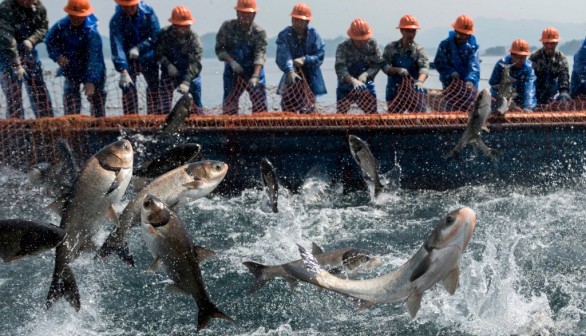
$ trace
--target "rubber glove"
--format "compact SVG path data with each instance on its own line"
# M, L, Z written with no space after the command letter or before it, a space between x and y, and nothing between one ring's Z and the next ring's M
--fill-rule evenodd
M242 74L243 73L243 69L241 65L237 62L234 60L233 60L229 62L229 64L234 72L238 74Z
M396 74L402 77L406 77L409 76L409 73L407 69L399 67L395 67L395 74Z
M172 77L177 77L178 75L178 70L174 65L170 63L167 67L167 71L169 76Z
M121 73L121 75L119 81L119 87L123 89L131 86L134 86L134 84L129 74L127 73Z
M140 54L139 48L138 47L134 47L129 50L129 59L133 60L138 58Z
M300 57L293 60L294 64L294 65L299 66L303 66L305 61L305 57Z
M465 86L466 89L469 90L473 90L474 88L474 83L470 81L466 81Z
M26 73L25 69L20 65L19 65L15 67L14 67L13 71L17 79L20 81L24 80Z
M366 89L365 83L353 77L352 76L350 81L352 85L354 90L362 90Z
M296 83L297 81L301 81L302 79L296 72L292 71L288 73L286 80L286 84L288 85L292 85Z
M183 82L178 86L177 91L182 94L185 94L189 92L189 88L190 86L188 82Z
M451 73L450 77L453 79L459 79L460 77L459 73L455 71Z
M570 95L566 92L562 92L557 96L557 100L560 101L567 101L571 100L571 99Z
M248 82L249 85L254 88L258 85L259 81L259 77L255 75L253 75Z
M363 83L369 82L368 81L368 74L367 72L363 72L363 73L359 75L358 80L362 82Z
M30 52L32 51L34 47L31 41L27 39L20 44L25 52Z
M415 83L414 88L417 92L423 93L427 93L427 90L424 85L423 81L419 80L418 79Z

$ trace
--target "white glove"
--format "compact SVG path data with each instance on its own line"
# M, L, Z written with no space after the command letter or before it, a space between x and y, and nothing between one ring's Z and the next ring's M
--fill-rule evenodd
M362 83L366 83L368 80L368 74L367 72L363 72L363 73L359 75L358 80L362 82Z
M134 47L129 50L129 59L133 60L138 58L140 54L138 47Z
M24 80L26 73L25 69L20 65L19 65L15 67L14 67L13 71L17 79L20 81Z
M34 47L31 41L27 39L23 41L21 45L22 45L23 49L27 52L31 52L32 51Z
M465 88L468 90L473 90L474 88L474 83L470 81L466 81L465 84Z
M84 88L83 90L87 97L90 97L94 95L95 93L95 85L92 83L86 83L84 84Z
M459 73L455 71L451 73L450 77L453 79L459 79L460 77Z
M119 83L119 87L122 88L126 88L130 86L133 86L134 84L129 74L127 73L122 73L120 77Z
M178 70L171 62L167 67L167 71L169 76L172 77L177 77L178 75Z
M292 71L288 73L286 80L286 84L288 85L292 85L296 83L297 81L301 81L303 79L294 71Z
M366 89L365 83L353 77L351 77L351 85L352 85L354 90L361 90Z
M566 92L562 92L558 95L557 100L560 101L567 101L571 100L571 96Z
M407 69L399 67L396 67L395 69L395 73L400 76L403 77L409 76L409 73Z
M255 88L258 85L259 81L259 77L255 75L253 75L250 79L248 83L251 87Z
M185 94L189 92L189 87L190 87L189 83L185 82L182 82L177 89L178 92L182 94Z
M300 57L298 58L297 58L293 60L294 64L294 65L299 66L303 66L305 61L305 57Z
M239 63L234 60L233 60L229 62L229 64L234 72L238 74L242 74L243 73L243 69Z

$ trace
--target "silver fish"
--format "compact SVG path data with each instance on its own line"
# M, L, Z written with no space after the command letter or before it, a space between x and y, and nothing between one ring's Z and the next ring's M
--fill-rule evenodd
M378 170L379 166L378 161L374 157L367 143L358 137L350 134L349 139L349 144L351 153L354 159L361 168L364 178L373 182L374 184L374 196L376 197L383 191L384 187L381 182Z
M260 168L262 180L267 192L269 199L269 203L273 213L278 213L278 191L279 187L276 173L274 168L270 161L266 157L261 160Z
M21 258L27 255L34 255L56 247L61 244L65 237L65 230L61 228L51 224L20 219L6 219L0 221L0 258L5 262L12 262Z
M188 93L182 96L177 102L165 120L165 124L163 126L161 130L160 135L170 135L176 132L183 124L185 120L189 115L193 104L193 97Z
M481 137L481 132L484 131L488 132L488 129L485 125L486 121L490 114L491 110L491 95L489 89L483 89L477 96L474 107L469 113L467 126L461 138L457 144L446 157L458 156L463 148L470 143L478 148L493 161L496 161L491 149L484 143Z
M472 209L465 207L451 212L444 219L440 221L419 250L404 264L390 273L379 277L365 280L352 280L335 277L325 270L321 269L319 263L311 254L300 248L301 254L308 272L319 286L347 296L361 300L361 307L369 307L375 304L391 303L405 300L411 316L415 317L419 309L423 293L438 282L442 282L443 286L452 295L459 285L460 261L463 252L470 240L475 227L476 215Z
M510 75L510 68L515 64L505 64L500 62L498 63L503 69L500 83L493 88L498 92L496 99L496 110L502 115L509 111L510 108L514 107L514 99L517 95L513 85L517 80Z
M32 166L27 175L32 184L42 185L48 189L53 196L60 197L68 192L74 183L79 174L80 168L77 160L67 140L60 138L57 142L57 154L58 161L53 164L45 162L38 163Z
M332 274L338 274L351 272L357 270L365 271L378 267L381 263L380 258L374 257L372 253L366 250L354 248L343 248L325 252L313 242L312 247L312 253L322 267ZM296 286L299 281L302 281L318 285L311 277L304 277L305 271L298 272L298 268L304 269L303 260L301 259L284 264L271 266L249 261L243 263L255 277L255 281L247 294L251 294L255 292L271 280L278 277L284 278L292 287Z
M169 290L193 297L198 307L198 330L205 328L211 318L220 318L230 321L234 320L217 308L206 291L199 264L201 257L198 249L193 242L182 221L175 213L168 208L166 204L154 196L149 194L143 199L141 212L142 232L144 240L154 259L151 270L155 271L160 263L173 283L169 286Z
M63 244L58 246L56 252L55 267L51 284L46 301L46 307L49 308L63 296L78 311L80 307L80 299L75 277L70 265L85 250L91 250L95 248L92 238L102 224L106 216L116 224L118 219L112 205L120 201L126 190L132 176L133 162L133 150L129 141L121 140L106 146L87 161L71 190L63 209L60 227L65 229L67 235Z
M103 258L115 253L130 266L134 266L134 261L128 249L125 239L127 232L133 227L140 225L140 213L143 200L149 194L154 195L170 206L174 207L187 199L193 200L207 195L216 188L225 176L228 170L228 165L219 161L211 161L207 160L184 165L159 176L138 193L127 205L119 217L119 225L114 228L98 252L97 256Z

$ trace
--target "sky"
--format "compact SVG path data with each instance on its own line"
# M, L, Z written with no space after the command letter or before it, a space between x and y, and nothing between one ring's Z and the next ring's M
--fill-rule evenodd
M451 29L450 24L461 14L468 14L474 19L481 17L514 20L539 20L580 24L584 26L582 36L586 35L586 0L490 0L486 1L464 0L422 0L402 1L380 0L306 0L312 9L314 19L311 23L325 39L344 35L351 21L356 18L363 18L371 25L376 40L399 37L399 33L395 28L401 16L405 14L415 15L423 29L418 33L423 34L427 29L446 28L446 33ZM154 7L162 27L167 25L173 6L184 5L190 9L196 20L192 28L200 35L210 32L217 32L223 21L235 18L235 0L150 0L146 2ZM290 11L299 0L257 0L258 10L256 22L266 30L269 37L276 36L280 30L290 24ZM96 11L96 15L100 20L99 30L102 35L109 36L108 23L114 12L115 0L90 0ZM67 4L67 0L42 0L47 8L50 25L66 15L62 8Z

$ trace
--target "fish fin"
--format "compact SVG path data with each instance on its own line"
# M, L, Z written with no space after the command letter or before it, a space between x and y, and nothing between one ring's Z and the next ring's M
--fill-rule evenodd
M247 293L249 295L254 293L267 283L270 279L265 278L264 271L267 267L267 266L251 261L247 261L242 264L245 265L255 278L255 281Z
M317 243L312 242L312 253L313 255L317 255L322 253L324 252L322 248L316 244Z
M107 218L114 224L118 227L120 226L120 222L119 221L118 216L113 206L114 205L110 205L107 211Z
M167 285L166 290L171 293L178 294L186 296L191 296L191 293L190 293L185 290L181 288L175 283L174 282ZM156 258L155 262L157 260Z
M303 263L307 270L313 275L319 274L318 273L322 270L319 263L313 255L305 250L302 246L298 245L298 248L303 261Z
M277 213L279 212L278 209L278 203L276 202L272 203L271 204L271 209L273 213Z
M163 237L161 233L153 226L152 225L148 225L148 233L159 237Z
M64 265L61 272L54 271L52 281L46 301L46 309L50 309L54 303L63 297L75 308L77 313L80 309L80 297L74 274L69 265Z
M148 269L149 272L155 273L159 268L162 262L162 260L160 257L156 257L151 264Z
M420 309L423 293L419 293L418 291L414 290L409 296L406 302L407 307L411 317L414 319Z
M490 148L485 144L481 138L478 138L476 141L476 146L488 157L494 162L496 162L496 158L493 154L492 152L493 152L491 148Z
M198 314L198 324L197 329L198 331L205 328L211 319L212 318L218 318L226 320L231 322L235 322L233 319L218 309L211 301L207 301L207 304L203 307L199 307Z
M198 262L202 262L215 255L215 252L213 251L200 246L195 246L193 250L196 256Z
M481 130L487 133L491 133L490 132L489 128L485 125L483 126L482 126Z
M357 309L360 310L371 308L375 303L371 301L360 299L356 299L357 301Z
M123 172L122 169L118 169L116 173L116 176L114 180L106 193L107 196L109 194L118 188L122 183L125 177Z
M286 280L288 284L291 289L295 289L299 284L299 281L296 279L289 279L287 278Z
M200 179L197 179L193 181L188 183L183 184L183 187L185 187L189 189L196 189L201 188L204 184L205 183L204 181Z
M54 213L54 214L61 215L65 206L68 200L66 195L58 198L46 206L46 209Z
M339 267L334 267L327 269L327 272L333 275L338 275L342 274L343 270L342 267L338 266Z
M452 270L442 281L443 286L450 295L453 295L458 287L459 287L460 267L458 266Z
M431 265L431 259L430 254L427 254L424 258L417 266L411 274L410 279L409 279L411 283L420 277L428 270Z
M117 229L115 228L110 234L101 247L98 251L94 259L105 258L110 255L114 253L118 256L127 264L132 267L134 267L135 263L132 255L129 250L128 245L125 241L115 244L114 241L116 241L117 233Z

